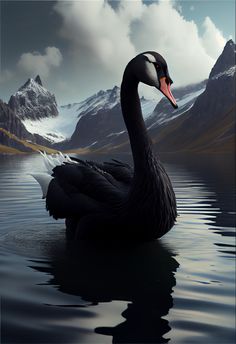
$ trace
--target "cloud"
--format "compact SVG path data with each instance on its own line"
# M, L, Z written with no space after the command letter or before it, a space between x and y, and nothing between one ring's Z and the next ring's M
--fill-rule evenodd
M45 50L45 54L41 54L38 52L33 52L23 53L20 57L18 63L18 67L19 69L25 71L23 72L30 73L39 74L43 77L46 78L50 75L51 68L60 66L60 65L62 61L62 55L59 49L55 47L47 47Z
M168 62L170 74L172 78L177 86L184 85L191 83L198 82L208 77L210 71L214 63L214 59L209 55L202 43L197 26L193 21L188 21L174 8L170 2L160 2L157 4L152 4L146 7L143 11L142 16L136 24L132 34L132 41L135 46L137 51L140 52L151 49L156 51L163 55ZM168 26L166 24L168 17Z
M99 1L75 1L69 2L63 1L59 1L55 7L56 12L62 16L63 20L63 25L60 32L61 36L67 39L71 44L71 51L81 65L86 65L88 70L90 64L91 68L98 71L98 68L104 67L108 73L112 73L113 76L118 76L128 59L132 58L135 54L135 48L131 43L129 37L129 25L133 18L139 15L138 7L142 6L141 0L136 2L132 5L121 1L116 12L107 2Z
M215 25L208 15L203 22L203 26L205 30L202 38L202 42L203 46L208 54L213 58L216 59L220 54L226 42L225 38L223 37L222 33Z
M208 77L210 71L216 59L222 50L225 40L222 34L208 16L204 22L204 32L201 38L196 23L192 20L187 20L183 15L176 1L164 1L144 3L140 0L134 1L121 0L111 7L109 1L100 1L58 1L54 7L55 11L61 16L62 20L60 35L69 42L70 52L74 62L73 67L79 77L77 81L78 85L78 91L83 94L88 88L91 92L99 89L113 86L120 83L124 68L128 61L138 53L148 50L155 50L163 55L168 62L170 73L176 85L184 85L200 81Z

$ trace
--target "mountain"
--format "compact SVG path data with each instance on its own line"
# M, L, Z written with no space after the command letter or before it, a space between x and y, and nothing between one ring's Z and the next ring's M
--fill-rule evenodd
M110 126L102 121L103 114L107 113L108 117L110 112L120 103L120 88L116 86L111 89L105 90L101 90L83 101L58 107L58 116L54 117L50 117L40 118L36 120L28 119L22 120L27 130L33 134L37 134L43 137L52 143L59 144L60 147L87 146L94 142L93 138L96 136L96 128L102 126L101 131L104 129L109 135L113 127L115 131L121 124L123 129L123 122L121 116L118 115L114 121L117 125ZM145 116L150 115L155 107L157 101L147 100L142 97L142 104ZM79 128L79 132L81 127L88 127L85 132L81 130L79 142L77 142L76 133L72 136L78 124ZM107 120L111 122L112 118Z
M175 110L171 107L167 99L162 98L155 108L151 115L146 116L146 125L154 144L154 148L159 151L166 152L234 152L235 148L235 43L231 40L226 43L222 53L217 60L209 75L209 79L201 83L180 88L174 89L173 93L177 100L179 108ZM85 146L86 145L94 149L98 149L123 152L130 151L129 139L125 127L118 120L121 116L119 104L110 110L102 111L94 118L82 118L78 123L75 131L70 141L71 147Z
M55 96L43 87L41 79L38 75L35 79L29 79L10 99L8 105L0 101L0 145L8 146L14 149L22 145L28 149L36 149L31 145L41 145L63 150L76 151L81 148L93 151L97 150L126 152L130 150L128 135L122 117L120 102L120 89L116 86L111 89L100 91L83 101L58 107L56 101ZM235 43L230 39L226 44L222 53L217 60L211 71L208 79L199 83L173 89L173 93L180 108L174 110L164 96L159 102L141 97L141 106L146 126L157 150L165 152L234 152L235 131Z
M118 145L122 143L122 141L128 141L127 131L122 116L119 95L120 89L116 88L117 95L116 102L110 104L110 106L103 106L98 109L88 111L83 113L83 116L80 117L74 132L70 139L66 145L67 150L80 147L91 147L94 149L103 147L107 149ZM173 110L168 101L164 98L157 104L157 100L149 100L142 97L141 102L142 112L148 129L155 128L155 127L168 122L181 115L193 106L195 99L205 90L206 80L197 84L189 85L185 87L177 88L173 91L178 100L179 106L178 110Z
M116 85L113 89L105 91L101 91L81 104L85 110L81 112L75 129L66 147L69 148L86 147L90 146L99 147L108 143L114 136L118 136L126 131L121 114L120 99L120 89ZM155 106L156 102L142 98L141 101L145 116L147 116L151 114Z
M94 116L101 110L105 111L115 106L119 101L119 89L116 85L115 88L104 91L100 91L88 98L83 101L76 103L60 106L58 109L58 116L54 117L44 118L39 118L38 120L34 120L28 119L24 120L24 124L29 132L34 134L38 134L50 141L54 143L58 143L64 141L69 140L72 135L79 120L83 117L88 115Z
M42 82L39 75L34 79L30 78L24 85L20 87L16 93L11 96L8 104L14 113L16 113L19 118L23 120L27 119L36 120L41 119L47 117L54 117L58 115L58 111L55 96L42 86Z
M155 131L151 132L155 144L161 151L186 151L215 152L220 151L224 152L229 151L233 152L235 149L235 72L236 67L235 62L236 47L231 39L226 44L222 53L216 62L210 73L205 90L202 94L198 96L191 109L186 112L184 116L175 119L167 126L160 127Z

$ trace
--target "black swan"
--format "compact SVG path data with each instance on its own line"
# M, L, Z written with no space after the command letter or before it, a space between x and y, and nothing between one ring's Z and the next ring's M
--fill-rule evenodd
M55 219L62 218L66 219L67 234L69 238L82 239L120 239L153 240L162 236L171 229L177 216L175 195L169 178L158 157L154 155L142 115L138 91L139 82L156 87L168 98L174 108L178 108L176 102L170 90L171 81L166 62L161 55L153 51L149 51L138 55L129 62L125 69L121 86L121 108L129 136L133 156L134 168L132 169L128 164L115 160L103 164L90 161L86 161L62 155L62 153L57 154L54 158L43 153L45 162L51 175L35 173L33 177L40 183L43 193L43 198L46 198L46 208Z

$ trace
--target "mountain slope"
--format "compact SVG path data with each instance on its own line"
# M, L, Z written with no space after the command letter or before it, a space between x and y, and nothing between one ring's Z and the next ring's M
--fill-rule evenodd
M205 80L196 84L192 84L184 87L180 87L173 90L174 94L178 104L178 109L173 109L168 100L164 96L161 100L156 106L152 115L147 119L146 124L148 129L153 129L170 121L174 119L187 112L193 105L198 96L203 93L206 87L207 80Z
M14 134L20 138L25 139L33 140L33 135L28 132L23 124L16 114L15 114L7 104L0 100L0 128L2 128ZM1 140L0 142L3 143Z
M39 148L42 144L46 150L49 142L37 135L34 135L28 132L20 119L11 109L7 104L0 100L0 136L1 152L6 151L4 152L9 152L9 149L12 152L11 147L20 151L34 151ZM7 150L6 147L10 147ZM37 146L37 148L33 147Z
M0 129L0 142L1 150L0 152L13 153L13 152L17 153L34 152L38 152L39 150L44 151L48 153L55 153L58 151L49 147L38 144L36 142L32 142L29 140L24 139L20 139L15 135L5 129L1 128Z
M223 150L223 147L227 148L227 151L234 151L235 125L235 45L232 41L228 41L221 55L216 62L210 74L205 91L197 98L193 106L185 115L183 119L177 119L167 127L160 128L152 134L156 143L161 150L168 151L178 150L211 151Z
M123 120L120 103L120 99L117 97L116 105L112 107L103 107L96 111L91 110L80 117L74 132L66 146L68 148L89 147L93 147L94 149L119 145L124 140L128 140L127 131ZM155 100L148 100L143 97L141 99L141 105L144 119L148 128L153 128L169 121L181 115L192 106L196 97L204 91L206 83L206 81L200 82L202 83L187 86L183 88L176 88L175 93L179 101L180 105L179 109L173 112L173 110L168 101L166 101L163 97L157 106ZM117 87L117 94L119 89Z

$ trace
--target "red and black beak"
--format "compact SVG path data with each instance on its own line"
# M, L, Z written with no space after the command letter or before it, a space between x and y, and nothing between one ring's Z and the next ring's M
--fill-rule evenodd
M170 82L168 78L166 77L161 77L160 80L160 85L159 89L169 100L174 108L177 109L178 107L177 103L171 92L170 87Z

